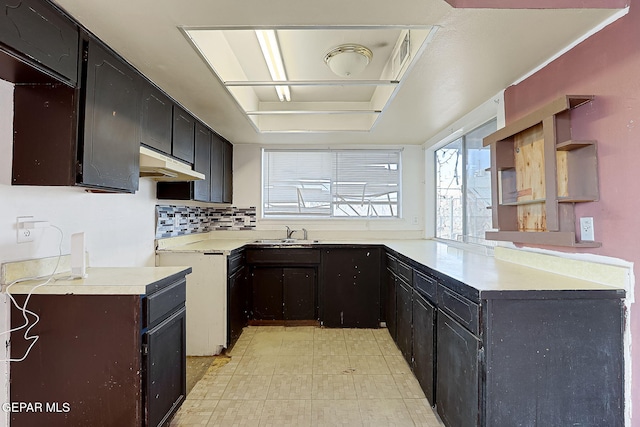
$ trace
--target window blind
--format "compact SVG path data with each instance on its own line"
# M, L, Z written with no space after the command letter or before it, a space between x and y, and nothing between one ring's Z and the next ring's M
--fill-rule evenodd
M263 217L398 217L400 185L400 150L270 150L264 149L263 154Z

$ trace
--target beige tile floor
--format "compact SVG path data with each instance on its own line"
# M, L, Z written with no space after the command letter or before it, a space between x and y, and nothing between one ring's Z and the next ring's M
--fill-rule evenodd
M234 348L229 352L230 360L223 366L213 365L193 388L172 422L170 426L350 426L415 426L438 427L442 425L427 401L418 383L386 329L329 329L310 327L261 326L245 328Z

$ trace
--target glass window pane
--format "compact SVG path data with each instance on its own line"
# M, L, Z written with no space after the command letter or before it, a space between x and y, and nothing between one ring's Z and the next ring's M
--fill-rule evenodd
M494 120L465 135L466 165L466 184L465 189L466 205L466 236L465 241L472 243L484 242L485 231L491 229L492 225L491 204L491 182L489 169L491 164L490 153L490 146L483 147L482 139L496 130L496 121Z
M463 182L462 169L462 137L435 152L436 168L436 218L437 222L436 227L436 237L453 240L459 239L463 234L463 214L462 191Z

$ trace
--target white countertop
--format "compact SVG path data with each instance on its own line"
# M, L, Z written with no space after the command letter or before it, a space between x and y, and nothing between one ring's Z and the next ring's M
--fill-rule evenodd
M9 292L13 294L48 294L111 295L142 295L146 293L149 285L185 271L189 267L105 267L103 268L87 268L87 278L81 279L69 279L69 272L58 274L47 285L36 287L40 284L46 282L46 278L41 280L36 280L18 283L10 287Z
M417 240L391 240L321 241L313 246L342 244L347 245L382 245L422 265L474 288L485 295L507 291L577 291L605 290L614 291L621 288L569 277L496 259L492 257L460 249L432 240ZM244 246L253 240L241 239L209 239L158 250L158 253L167 252L200 252L227 255L232 251Z
M158 249L156 253L169 252L198 252L220 254L227 255L234 250L242 247L254 240L240 239L207 239L191 243L183 244L162 249Z

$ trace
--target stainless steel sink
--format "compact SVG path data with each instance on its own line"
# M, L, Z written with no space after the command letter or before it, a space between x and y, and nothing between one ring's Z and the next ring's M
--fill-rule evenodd
M250 242L250 244L257 245L280 246L292 247L299 246L309 246L313 244L319 243L319 240L310 240L296 239L287 238L283 239L260 239Z

